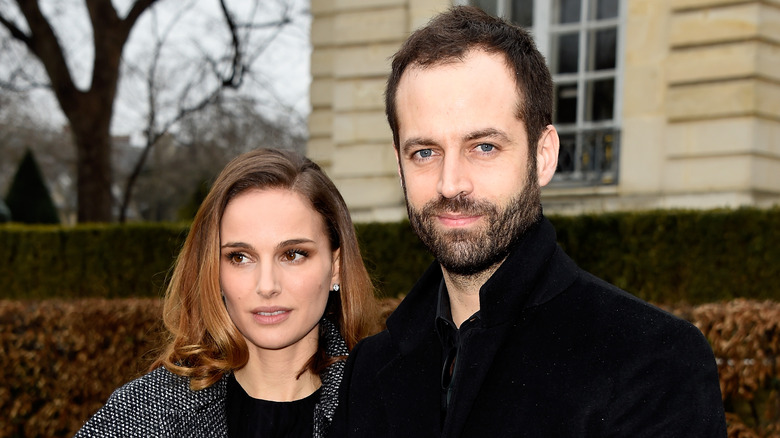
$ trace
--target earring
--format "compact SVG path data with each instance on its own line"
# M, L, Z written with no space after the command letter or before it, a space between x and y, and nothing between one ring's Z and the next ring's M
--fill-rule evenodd
M332 290L334 292L338 293L340 290L340 285L337 283L333 285Z

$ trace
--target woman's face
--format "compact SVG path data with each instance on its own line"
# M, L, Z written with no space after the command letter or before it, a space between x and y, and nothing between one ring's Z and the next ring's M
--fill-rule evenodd
M332 283L338 283L338 250L332 251L323 219L309 204L307 200L297 193L286 189L247 190L234 198L227 204L220 226L220 283L229 315L246 340L251 354L262 354L269 350L285 350L307 356L316 351L318 338L318 323L324 313Z

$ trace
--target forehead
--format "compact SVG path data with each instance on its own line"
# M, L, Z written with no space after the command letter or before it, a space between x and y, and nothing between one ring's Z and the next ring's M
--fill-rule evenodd
M478 47L475 47L465 52L462 57L453 57L430 63L419 63L413 62L408 65L399 79L398 88L402 89L404 85L418 80L428 74L440 76L448 76L454 79L463 76L477 76L499 78L503 79L502 84L508 84L513 88L518 88L515 79L516 75L513 67L504 53L500 52L490 52Z
M301 194L293 190L278 188L270 189L249 189L237 195L228 202L220 224L220 235L243 235L247 239L284 240L296 235L309 238L320 237L325 233L324 219L313 207L308 199Z
M495 123L511 123L517 120L519 106L519 95L513 71L509 68L505 55L498 53L489 53L482 50L472 50L461 60L428 66L412 65L405 71L400 80L396 96L397 116L401 136L419 127L432 128L438 120L449 130L460 128L468 130L477 130L484 129ZM466 122L470 126L462 126Z

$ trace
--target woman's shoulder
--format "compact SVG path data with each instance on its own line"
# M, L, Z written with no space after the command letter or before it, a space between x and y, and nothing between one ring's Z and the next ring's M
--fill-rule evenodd
M160 367L128 383L116 390L109 400L116 399L136 405L140 403L145 403L149 406L155 406L163 402L167 409L192 409L198 406L216 401L224 398L226 391L226 377L211 386L197 391L190 390L190 379L173 373L164 367Z
M144 433L159 432L161 427L169 427L176 424L178 418L200 415L224 405L226 377L210 387L197 391L190 390L189 379L175 374L164 368L160 367L130 382L115 390L106 403L82 428L75 437L102 436L143 436ZM206 416L219 422L221 420L217 411Z

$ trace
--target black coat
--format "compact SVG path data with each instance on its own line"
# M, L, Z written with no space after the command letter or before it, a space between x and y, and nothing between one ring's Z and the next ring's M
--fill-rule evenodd
M707 341L695 326L652 306L578 268L556 243L554 228L543 218L515 247L509 257L480 290L482 328L472 329L459 353L459 366L451 405L442 425L441 404L442 348L434 326L438 287L443 274L435 261L388 320L387 330L358 344L349 357L332 437L387 437L726 437L726 428L715 359Z

